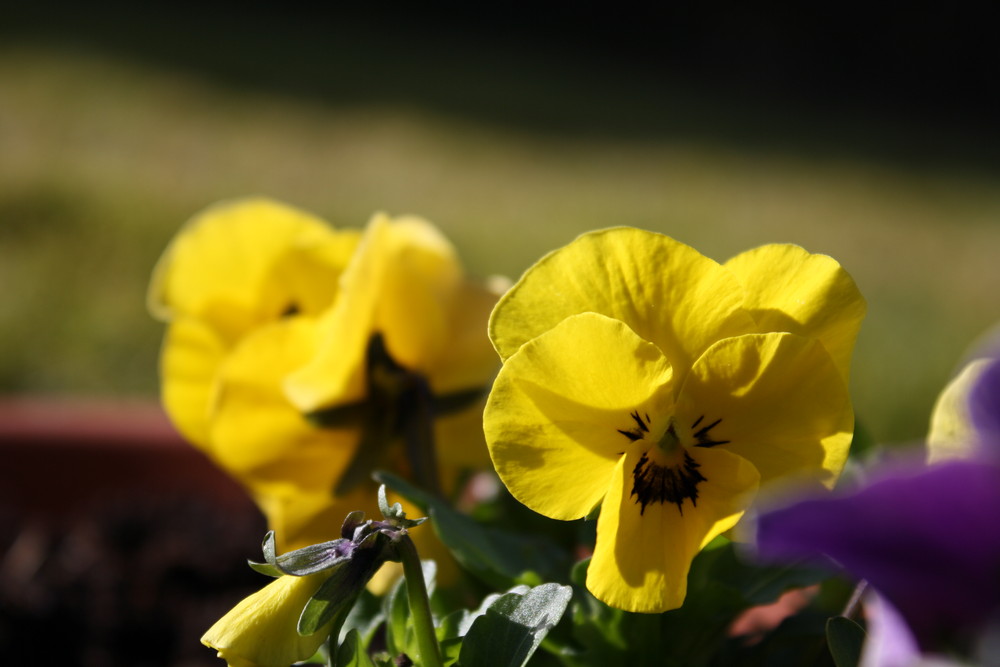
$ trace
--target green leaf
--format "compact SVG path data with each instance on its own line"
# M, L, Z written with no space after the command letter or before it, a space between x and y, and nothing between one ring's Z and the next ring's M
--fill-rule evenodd
M273 529L266 534L262 544L262 549L265 560L265 562L271 565L276 565L276 557L275 534Z
M339 633L339 624L346 620L356 596L342 597L337 594L338 586L336 582L329 586L331 580L327 580L307 603L303 609L298 622L297 631L301 636L310 636L319 631L332 621L339 618L339 622L331 630L331 634L335 631Z
M463 609L458 609L448 614L438 622L436 629L437 640L442 641L462 636L463 632L469 625L470 611Z
M383 611L386 621L386 649L393 656L406 652L406 633L409 614L405 578L401 577L395 584L389 593L383 600Z
M339 640L342 643L350 631L354 630L358 631L363 645L367 647L371 642L374 635L385 619L382 611L381 600L364 588L356 599L341 629Z
M585 589L585 579L591 558L587 558L575 564L571 572L571 582L581 589L581 593L574 602L572 612L573 636L586 650L593 659L592 664L613 664L624 661L623 656L629 647L627 639L623 636L621 625L627 613L613 608L598 600Z
M453 637L440 642L441 655L444 666L447 667L456 664L459 658L463 641L463 637Z
M494 667L520 667L526 663L547 633L561 618L572 596L572 588L556 584L543 584L524 593L508 593L499 597L490 605L485 614L476 619L466 635L460 651L459 664L468 667L487 665Z
M262 542L262 550L265 562L259 563L248 559L248 565L254 570L262 574L273 577L279 577L284 574L278 566L277 563L275 543L275 532L272 530L267 532Z
M385 484L381 484L378 490L378 507L384 519L389 520L387 519L401 518L405 517L401 504L397 502L390 506L387 500Z
M373 575L385 561L384 549L377 545L369 549L357 549L351 557L332 569L329 577L314 594L304 608L298 622L298 633L304 636L312 635L335 618L339 619L332 630L336 633L350 611L356 599ZM379 535L383 539L388 539L383 536Z
M862 647L866 637L866 633L862 627L853 621L843 616L829 618L826 624L826 636L831 655L837 667L856 667L860 659Z
M376 479L385 484L430 515L435 532L463 567L494 588L504 589L521 582L525 576L530 580L554 580L567 566L565 554L539 535L518 535L485 527L470 517L454 511L443 501L388 473L380 471L375 474ZM533 571L535 575L525 575Z
M284 573L275 566L267 563L260 563L249 560L247 562L250 568L259 573L267 576L276 578L284 575Z
M352 630L347 635L338 650L336 664L340 667L375 667L375 664L367 654L365 650L359 634L356 630Z

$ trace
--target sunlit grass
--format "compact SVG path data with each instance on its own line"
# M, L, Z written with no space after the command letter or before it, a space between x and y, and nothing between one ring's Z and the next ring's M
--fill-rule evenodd
M920 169L817 153L766 152L678 137L650 140L555 137L440 116L409 108L333 106L224 88L194 77L73 53L8 48L0 56L0 282L6 289L0 312L0 389L9 392L155 395L160 326L144 312L144 285L159 253L184 219L215 200L263 193L316 212L337 225L361 226L375 210L423 215L438 224L455 241L471 271L515 276L541 255L588 229L625 224L663 231L722 261L743 248L784 240L835 256L855 277L869 300L869 315L859 340L853 381L857 411L879 440L911 439L924 433L929 406L972 339L1000 318L995 263L1000 243L1000 177L988 172Z

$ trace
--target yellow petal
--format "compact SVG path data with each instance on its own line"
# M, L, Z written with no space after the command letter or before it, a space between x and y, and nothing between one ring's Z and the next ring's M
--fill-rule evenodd
M760 471L763 484L788 475L832 488L846 460L853 433L853 413L844 381L823 345L815 340L787 333L749 334L720 341L707 350L697 362L677 395L676 422L681 442L689 448L698 449L698 442L734 453L750 461Z
M329 632L329 626L306 638L297 634L297 623L302 611L309 599L327 577L327 572L304 577L283 576L276 579L259 591L244 599L210 628L201 639L202 643L218 651L219 657L225 659L230 667L287 667L293 663L311 657L326 639Z
M606 493L613 468L631 441L620 430L635 428L631 412L661 414L670 409L672 382L671 366L655 346L641 339L623 323L592 312L569 317L550 330L529 341L507 360L497 377L484 414L485 435L496 471L513 496L535 511L556 519L577 519L589 513Z
M447 324L447 344L427 370L432 389L437 396L480 386L485 391L499 367L499 360L488 338L487 329L490 314L500 295L484 286L470 282L466 282L457 289L449 309Z
M381 333L390 354L395 361L413 371L426 372L430 363L446 349L447 316L453 296L461 281L461 271L451 246L432 225L416 218L405 218L392 222L382 214L371 221L355 254L341 278L338 298L321 320L319 338L323 343L312 360L287 379L285 385L288 396L304 412L361 399L364 394L365 353L373 333Z
M972 423L969 402L970 393L983 373L996 360L990 359L978 359L971 362L949 383L938 397L931 417L930 430L927 440L929 463L935 463L945 460L957 458L967 458L975 453L980 439Z
M262 285L259 310L265 313L299 313L312 316L318 316L331 305L339 287L339 279L349 262L360 241L360 232L353 230L340 230L317 243L308 245L302 244L290 248L276 259L272 268Z
M491 310L499 294L478 285L466 283L457 294L450 318L448 348L430 371L430 384L435 396L443 397L456 392L482 389L482 398L457 412L438 416L434 422L435 439L440 475L446 494L450 494L449 481L457 479L462 471L490 468L490 458L483 434L482 419L487 393L499 366L499 361L486 333L486 325Z
M490 337L504 361L515 353L522 344L548 330L569 315L593 311L623 321L642 338L656 345L671 362L678 381L697 357L716 339L755 331L755 324L742 307L743 289L729 271L692 248L663 235L631 228L616 228L584 234L565 247L551 253L530 268L498 304L490 321Z
M734 273L746 289L745 305L759 326L758 332L788 332L819 339L830 353L845 379L849 378L849 369L855 340L866 311L866 303L850 275L831 257L810 253L798 246L787 244L774 244L760 247L740 254L726 262L725 266Z
M217 204L192 219L171 243L155 267L148 295L149 308L156 316L167 320L183 315L205 319L231 339L256 322L277 317L288 306L284 303L266 303L276 312L266 312L261 301L262 291L277 261L291 248L321 244L335 235L323 221L307 213L268 199L257 198Z
M172 322L168 327L162 350L160 364L163 407L178 430L187 440L206 450L209 442L209 414L215 390L217 373L225 354L225 345L213 329L197 320L184 318Z
M354 454L359 435L356 429L321 429L311 424L287 399L281 391L281 381L289 372L309 359L316 345L316 327L313 320L302 317L294 317L262 326L244 338L226 359L220 371L219 385L210 434L213 458L256 493L269 493L271 488L291 485L302 491L332 489Z
M739 457L721 450L698 449L688 451L706 480L697 485L698 496L695 504L688 498L680 508L669 502L652 502L643 507L633 493L635 482L634 473L642 452L634 448L616 465L597 525L597 542L587 575L586 586L596 597L612 607L634 612L657 613L680 607L686 595L687 577L692 559L710 541L735 525L751 502L760 476L751 464Z

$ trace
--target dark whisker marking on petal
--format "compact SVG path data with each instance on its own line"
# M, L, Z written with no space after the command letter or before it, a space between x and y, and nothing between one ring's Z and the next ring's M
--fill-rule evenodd
M616 429L623 435L633 442L644 438L644 434L649 432L648 424L649 418L647 413L646 418L644 422L637 409L630 413L630 417L635 421L637 427L630 429Z
M705 441L700 441L694 446L708 448L720 445L728 444L732 441L727 440L715 441Z
M704 418L704 415L701 415L694 423L691 427L692 430L696 428L701 422Z
M705 437L708 432L722 421L722 418L719 419L704 427L694 434L695 437L699 439ZM699 423L701 420L699 418Z
M639 429L643 432L648 432L648 427L647 425L640 416L637 410L630 414L637 424ZM647 414L647 420L649 419Z
M642 439L641 433L637 433L634 431L629 431L618 429L618 432L626 437L633 442Z
M720 445L729 444L731 440L712 440L709 431L723 421L721 417L710 424L702 428L693 435L697 441L695 446L699 447L708 448ZM696 427L702 420L704 416L701 416L695 423L692 428Z

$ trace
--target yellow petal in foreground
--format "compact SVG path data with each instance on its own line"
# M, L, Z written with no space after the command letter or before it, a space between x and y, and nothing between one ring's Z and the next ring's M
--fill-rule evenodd
M719 264L686 245L660 234L624 227L587 233L536 262L499 302L490 320L490 336L502 359L506 360L524 343L550 329L568 316L593 311L624 322L641 337L657 346L671 363L678 381L693 361L713 342L721 338L756 331L756 326L743 307L743 289L733 275Z
M936 463L944 460L969 457L974 454L978 443L978 435L973 427L969 403L969 396L982 374L996 360L990 359L978 359L969 363L945 388L939 396L933 409L927 441L929 463Z
M853 414L846 385L826 350L818 341L787 333L747 335L718 341L698 360L678 394L676 421L681 442L690 448L720 448L749 460L760 471L762 484L784 477L832 488L845 463L853 434Z
M304 577L283 576L276 579L259 591L244 599L210 628L201 639L202 643L218 651L218 655L231 667L287 667L293 663L311 657L326 639L329 632L329 626L310 636L300 636L297 631L297 623L302 611L309 599L327 577L327 572Z
M758 324L760 332L788 332L819 339L833 358L843 377L847 380L855 340L866 311L866 303L851 276L831 256L812 254L798 246L789 244L771 244L741 253L725 263L725 267L734 273L745 288L744 306Z
M637 426L632 413L660 415L670 411L672 400L672 368L656 346L639 338L626 324L595 313L586 313L569 317L550 330L525 344L505 362L494 384L484 415L484 427L492 461L502 481L518 500L534 510L552 518L568 520L586 516L606 493L612 472L629 441L622 433Z
M686 594L688 572L693 558L710 541L736 524L752 500L760 477L754 467L742 458L724 451L700 449L689 451L687 465L705 478L696 487L696 498L680 498L680 505L672 502L640 503L638 474L649 462L641 449L632 449L616 466L598 519L596 548L588 570L586 586L597 598L613 607L633 612L656 613L680 607Z

